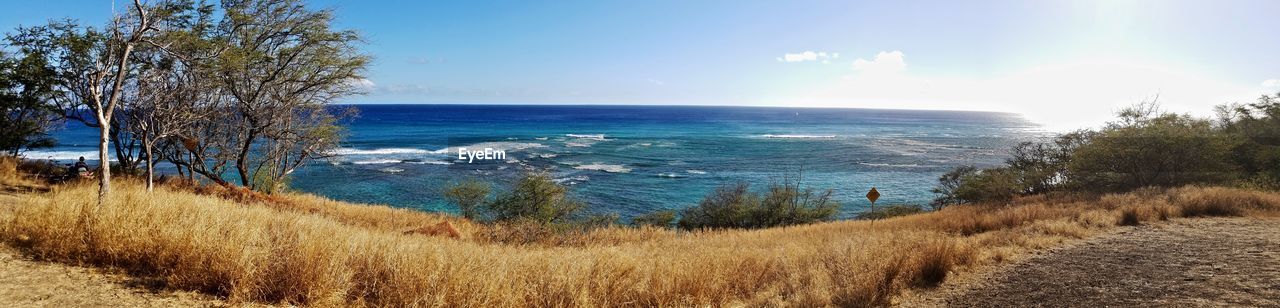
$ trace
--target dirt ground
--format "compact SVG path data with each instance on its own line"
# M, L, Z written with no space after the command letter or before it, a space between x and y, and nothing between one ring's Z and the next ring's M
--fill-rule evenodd
M1044 252L1019 262L1001 267L962 281L925 292L920 298L904 301L901 306L948 307L1225 307L1280 307L1280 218L1198 218L1129 227Z
M55 263L30 261L11 248L0 245L0 306L11 307L206 307L228 306L223 302L208 296L190 292L151 291L140 282L123 275L102 273L98 270Z

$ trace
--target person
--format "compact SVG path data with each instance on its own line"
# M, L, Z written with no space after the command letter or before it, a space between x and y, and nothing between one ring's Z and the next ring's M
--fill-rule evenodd
M86 174L89 170L89 167L85 161L85 157L79 157L79 161L75 164L73 168L77 173L82 175Z

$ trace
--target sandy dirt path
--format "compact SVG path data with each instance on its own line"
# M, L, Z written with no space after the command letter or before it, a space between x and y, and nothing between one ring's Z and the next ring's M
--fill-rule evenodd
M141 285L142 283L123 275L107 274L95 269L66 265L58 263L30 261L11 248L0 245L0 306L9 307L208 307L228 306L223 302L208 296L191 292L153 291Z
M1017 263L1004 266L971 279L926 293L923 298L904 302L902 306L976 307L1280 307L1280 218L1199 218L1128 227L1039 254Z

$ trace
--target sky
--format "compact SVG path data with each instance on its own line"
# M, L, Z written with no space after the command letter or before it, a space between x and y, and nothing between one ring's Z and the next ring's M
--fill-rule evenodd
M360 31L367 41L362 49L376 59L361 84L369 94L347 99L352 103L631 104L676 105L725 105L969 110L1015 112L1056 131L1095 126L1107 121L1116 109L1156 97L1167 111L1208 116L1215 104L1252 101L1264 93L1280 93L1280 0L951 1L374 1L316 0L309 5L336 11L338 27ZM7 1L0 5L0 29L39 24L51 18L70 17L89 23L102 23L112 13L112 0L91 1Z

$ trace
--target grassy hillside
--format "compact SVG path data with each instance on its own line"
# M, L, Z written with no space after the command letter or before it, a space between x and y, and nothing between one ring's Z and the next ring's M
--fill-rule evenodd
M754 305L884 305L904 290L934 286L951 274L1100 232L1118 225L1197 215L1271 215L1280 210L1280 195L1235 189L1190 187L1167 190L1150 190L1092 198L1023 198L1013 206L971 205L876 221L842 221L773 229L681 232L664 229L615 227L550 236L548 240L519 244L508 239L521 230L473 223L459 218L386 207L349 204L306 195L286 195L270 201L245 203L164 186L149 194L140 184L122 180L109 201L95 208L95 187L87 184L67 185L28 198L0 220L0 239L40 259L124 269L135 275L153 277L169 288L205 291L239 301L317 305L619 306ZM432 225L447 220L463 234L460 239L406 234L406 230ZM94 219L82 220L81 211L88 211Z

